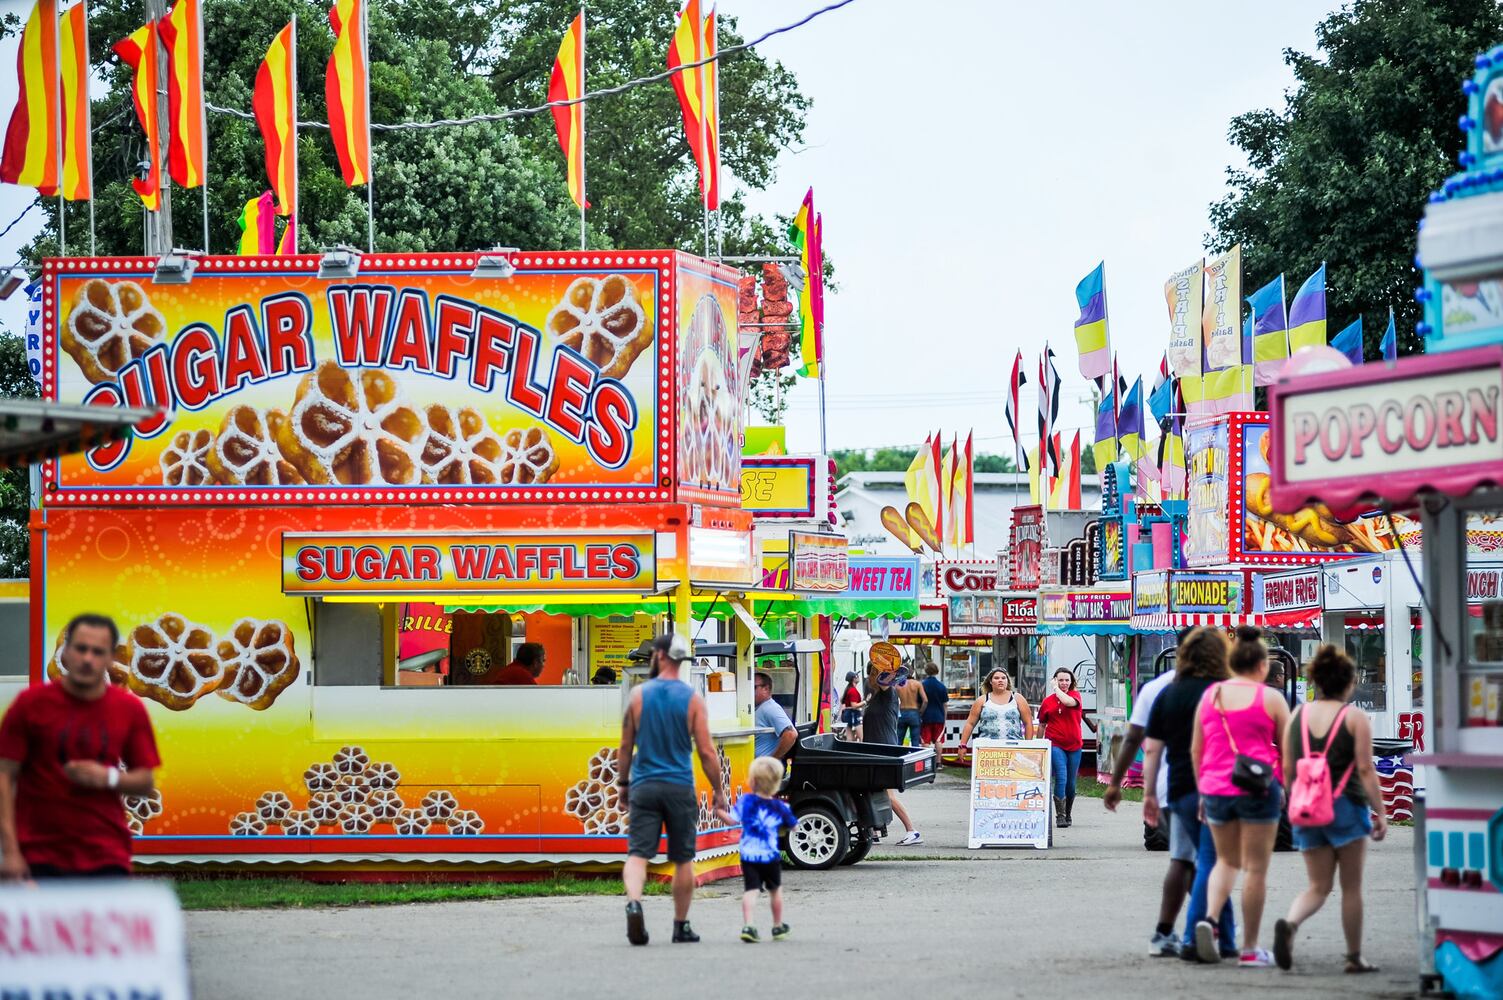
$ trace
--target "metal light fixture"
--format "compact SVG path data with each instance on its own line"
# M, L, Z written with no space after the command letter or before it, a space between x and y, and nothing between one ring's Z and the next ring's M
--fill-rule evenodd
M19 289L24 285L27 279L27 274L23 269L13 268L4 272L4 276L0 280L0 301L8 299Z
M353 278L358 275L361 257L361 252L350 246L341 245L331 248L325 248L322 253L318 275L319 279Z
M514 247L495 247L481 254L471 276L477 278L510 279L515 273L515 268L509 256L516 253L518 249Z
M175 247L172 251L159 257L155 266L152 283L159 284L188 284L192 279L197 263L192 252Z
M779 264L778 269L791 290L796 293L802 291L805 285L806 277L804 270L800 264Z

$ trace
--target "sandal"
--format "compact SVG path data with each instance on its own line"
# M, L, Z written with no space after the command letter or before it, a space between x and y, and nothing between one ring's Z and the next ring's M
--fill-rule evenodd
M1285 919L1280 919L1275 923L1274 934L1273 953L1276 964L1281 969L1287 971L1292 968L1293 943L1297 927L1294 923Z
M1376 973L1380 968L1366 962L1359 953L1347 954L1344 970L1345 974L1357 974Z

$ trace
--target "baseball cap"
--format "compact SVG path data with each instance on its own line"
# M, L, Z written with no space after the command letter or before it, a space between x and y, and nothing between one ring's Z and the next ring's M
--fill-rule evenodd
M666 633L655 638L652 643L652 648L665 654L668 659L677 662L682 662L693 658L692 647L688 639L677 633Z

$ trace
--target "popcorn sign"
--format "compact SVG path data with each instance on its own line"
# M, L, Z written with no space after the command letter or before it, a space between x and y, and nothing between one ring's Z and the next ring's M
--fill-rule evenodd
M670 501L736 505L739 495L740 388L729 346L735 342L733 270L667 251L629 254L515 254L509 278L477 276L475 255L365 256L356 277L320 279L318 258L199 258L190 283L155 282L151 258L47 261L42 283L44 397L107 407L156 407L162 412L128 438L46 464L48 500L55 503L276 503L295 498L325 503Z

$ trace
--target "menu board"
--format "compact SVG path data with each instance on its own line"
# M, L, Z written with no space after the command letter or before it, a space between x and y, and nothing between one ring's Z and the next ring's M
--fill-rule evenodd
M588 656L589 677L602 667L612 668L619 679L629 664L628 655L653 638L653 618L643 615L626 621L618 618L592 620L589 627Z
M972 761L968 847L972 849L995 846L1029 846L1041 849L1049 847L1050 819L1050 743L1046 740L1009 740L979 739L972 742Z

